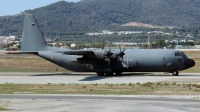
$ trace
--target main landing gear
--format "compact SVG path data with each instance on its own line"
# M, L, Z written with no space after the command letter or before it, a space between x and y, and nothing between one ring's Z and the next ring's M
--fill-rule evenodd
M179 75L179 71L175 71L171 73L175 76L178 76Z
M104 73L97 73L98 76L104 76Z
M96 74L99 76L107 76L120 75L123 73L121 72L112 72L104 73L100 72Z

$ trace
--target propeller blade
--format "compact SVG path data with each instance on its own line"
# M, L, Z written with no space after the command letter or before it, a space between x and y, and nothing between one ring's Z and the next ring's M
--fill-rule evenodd
M121 44L118 45L120 46L118 46L120 50L121 53Z
M123 54L126 49L125 47L122 52L123 52Z
M121 52L121 47L120 49L120 53L118 54L119 58L122 58L117 60L123 60L123 56L126 54L124 53L126 49L125 47Z

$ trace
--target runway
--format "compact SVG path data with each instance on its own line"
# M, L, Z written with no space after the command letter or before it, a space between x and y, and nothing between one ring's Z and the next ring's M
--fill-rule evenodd
M23 94L12 94L10 95L0 95L0 106L5 105L5 111L3 110L2 112L13 112L17 111L28 112L40 111L47 112L52 111L61 112L65 111L76 112L100 112L104 111L109 112L160 112L162 109L162 112L200 112L200 95L146 95L51 95L49 94L45 95ZM180 76L172 76L171 74L155 73L127 73L121 76L106 76L102 77L98 76L94 73L0 73L0 84L10 83L19 84L44 84L51 83L58 84L63 83L67 84L72 83L86 84L103 83L134 83L141 82L139 83L152 82L160 82L193 83L200 83L200 73L180 73Z
M0 104L3 103L7 105L5 112L7 111L11 112L20 111L24 112L33 111L42 111L46 112L50 111L63 112L63 111L78 112L82 111L83 112L105 112L103 111L110 112L123 112L121 111L128 112L160 112L162 109L162 112L196 112L200 112L200 100L198 96L140 96L142 95L136 96L114 95L115 96L109 95L110 96L102 95L68 95L0 95L0 99L1 103Z
M108 83L116 84L125 83L134 83L141 82L139 83L154 82L165 82L188 83L194 83L199 84L200 82L200 73L180 73L180 75L178 76L172 76L171 74L155 73L127 73L120 76L98 76L94 73L0 73L0 84L10 83L19 84L45 84L49 83L56 84L70 84L74 83L79 84L92 84L97 83L101 84Z

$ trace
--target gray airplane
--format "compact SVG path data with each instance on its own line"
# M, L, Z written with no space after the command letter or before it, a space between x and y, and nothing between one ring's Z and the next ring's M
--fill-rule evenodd
M24 19L22 39L21 51L14 54L34 54L39 56L68 70L78 72L96 72L100 76L105 76L120 75L124 72L168 72L174 75L179 75L179 71L187 69L194 66L195 64L194 60L188 58L182 51L171 49L124 49L118 48L120 49L116 49L86 50L72 50L53 47L48 46L40 29L33 15L31 14L27 14Z

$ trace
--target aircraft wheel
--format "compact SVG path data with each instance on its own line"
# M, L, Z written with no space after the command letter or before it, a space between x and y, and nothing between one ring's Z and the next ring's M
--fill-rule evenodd
M175 71L171 73L175 76L178 76L179 75L179 71Z
M123 73L121 72L115 72L115 75L121 75Z
M97 73L98 76L104 76L104 73Z
M111 72L107 73L105 73L107 77L108 76L113 76L113 72L109 73Z

